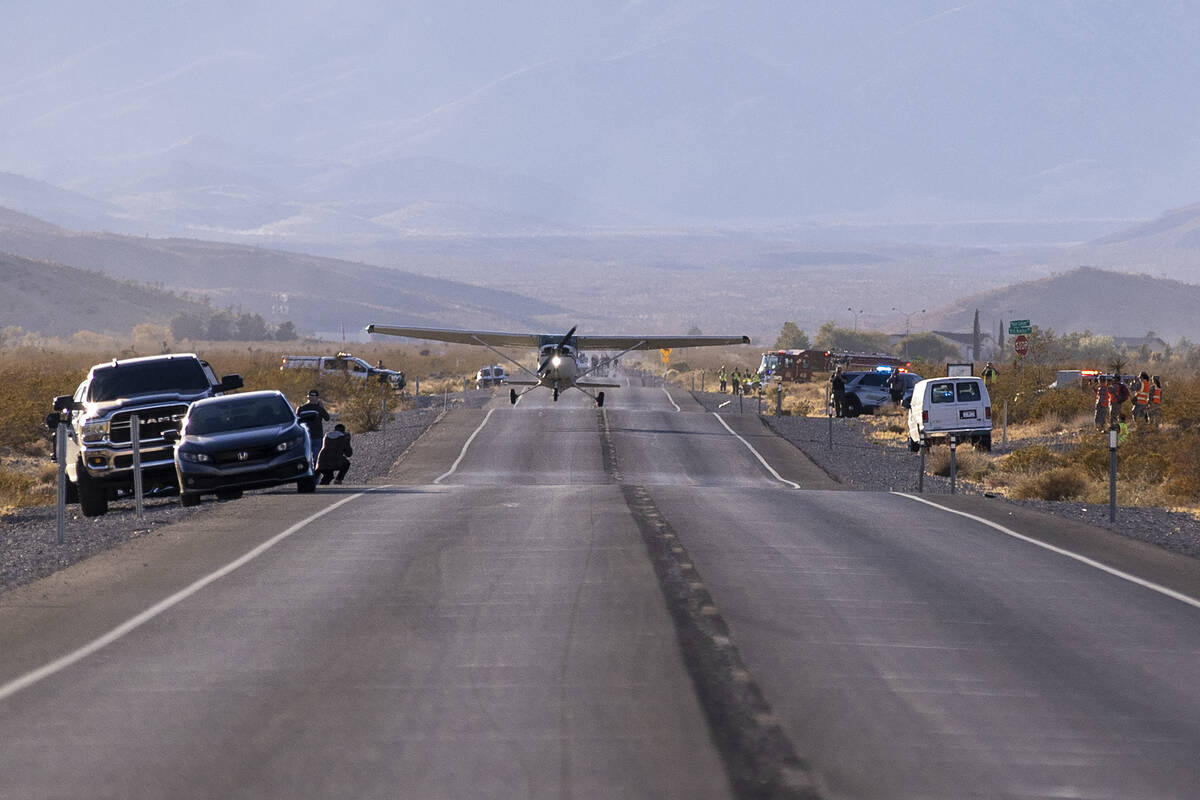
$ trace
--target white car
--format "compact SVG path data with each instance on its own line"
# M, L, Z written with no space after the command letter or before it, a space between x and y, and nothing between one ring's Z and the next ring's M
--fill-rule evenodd
M923 443L955 437L960 441L971 441L978 449L991 450L992 419L990 397L984 382L980 377L943 377L921 380L914 387L908 417L908 439L910 450L917 452Z

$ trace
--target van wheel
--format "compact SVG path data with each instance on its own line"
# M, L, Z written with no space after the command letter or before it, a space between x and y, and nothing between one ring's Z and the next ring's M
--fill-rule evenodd
M859 416L862 412L863 408L860 399L855 395L850 395L845 400L845 416L852 418Z
M77 468L77 492L82 513L86 517L92 517L106 515L108 508L108 501L106 491L103 486L99 485L89 477L81 463Z

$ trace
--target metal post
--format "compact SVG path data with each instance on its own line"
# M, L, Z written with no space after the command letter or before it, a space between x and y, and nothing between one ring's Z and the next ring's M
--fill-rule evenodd
M782 416L782 381L777 385L776 396L776 410L775 412L777 416Z
M924 479L926 467L926 457L928 449L926 442L922 439L919 450L920 452L919 471L918 482L918 493L923 493Z
M67 481L65 469L66 451L66 440L69 428L65 422L60 421L56 428L55 449L58 472L57 497L57 544L64 544L65 524L65 514L67 487Z
M420 406L420 381L418 377L414 379L415 384L414 391L414 408L419 410Z
M950 460L950 494L956 494L956 457L957 437L949 436Z
M141 464L140 441L140 418L138 414L133 414L130 419L130 427L131 442L133 447L132 453L133 484L135 500L136 517L139 521L144 519L143 506L143 486Z
M703 393L705 390L706 375L704 369L701 372L701 392Z
M833 420L832 405L827 405L828 429L828 446L831 450L833 447Z
M1003 420L1001 452L1007 452L1007 435L1008 413L1008 401L1005 399L1003 406Z
M384 382L381 386L381 409L380 432L385 432L388 415L387 412L387 397L389 386Z
M448 387L444 386L444 406L443 410L446 411L448 408Z
M1109 475L1109 516L1110 522L1116 522L1116 493L1117 469L1118 427L1112 426L1109 431L1109 448L1110 452Z
M738 394L739 404L739 413L743 413L743 405L744 391L739 390Z

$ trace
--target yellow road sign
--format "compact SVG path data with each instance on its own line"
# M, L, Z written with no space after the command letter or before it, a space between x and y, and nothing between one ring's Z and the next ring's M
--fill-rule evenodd
M669 363L669 358L672 348L661 348L660 353L662 354L661 358L663 363Z

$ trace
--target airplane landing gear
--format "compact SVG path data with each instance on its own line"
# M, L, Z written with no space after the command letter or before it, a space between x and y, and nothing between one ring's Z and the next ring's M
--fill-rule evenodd
M510 403L514 405L517 404L518 396L515 390L510 388Z
M559 397L559 387L556 381L553 390L553 399L556 403Z
M603 408L604 404L605 395L603 391L599 391L597 395L597 406Z

